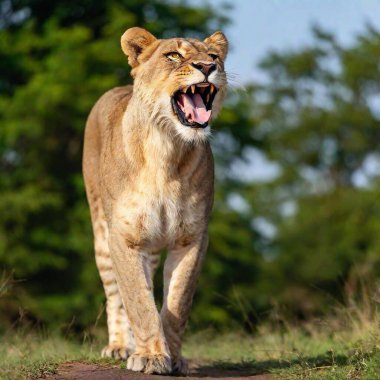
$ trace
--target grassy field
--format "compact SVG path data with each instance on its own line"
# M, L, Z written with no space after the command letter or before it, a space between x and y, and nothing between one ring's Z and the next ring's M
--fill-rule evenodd
M305 324L300 327L283 325L279 328L260 327L255 335L250 335L240 332L217 334L212 331L205 331L190 335L186 340L184 351L185 356L226 370L235 369L249 370L253 373L272 373L274 378L287 379L358 379L374 380L380 379L380 314L369 316L356 310L352 311L347 310L343 313L327 320ZM96 341L88 341L80 342L44 333L19 333L4 334L0 348L0 379L24 379L37 378L47 373L54 373L61 363L74 360L103 364L111 363L99 358L100 343Z

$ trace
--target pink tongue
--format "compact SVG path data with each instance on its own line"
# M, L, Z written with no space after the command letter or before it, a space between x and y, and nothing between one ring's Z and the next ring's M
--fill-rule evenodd
M200 94L195 94L191 96L187 94L182 93L180 96L180 102L178 103L181 109L185 114L188 121L191 122L195 122L202 125L210 120L211 114L211 110L207 111L206 107Z

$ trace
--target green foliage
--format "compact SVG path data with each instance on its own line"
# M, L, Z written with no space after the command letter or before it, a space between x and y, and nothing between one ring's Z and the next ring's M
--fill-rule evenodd
M315 28L313 45L296 50L269 53L260 64L267 76L266 83L247 85L244 90L232 91L214 127L216 131L212 142L217 164L217 180L214 212L210 226L210 244L191 319L192 326L227 326L236 320L251 330L256 319L265 318L279 307L302 318L323 314L335 302L345 302L345 293L353 295L380 276L380 250L379 168L380 118L378 110L380 33L369 26L350 46L341 46L331 33ZM129 68L119 46L120 36L128 27L138 25L147 28L159 37L178 35L203 37L229 22L223 13L207 6L195 7L184 1L145 0L83 1L0 0L0 215L0 269L4 271L7 286L0 286L0 322L14 323L21 315L62 328L68 323L81 329L94 323L105 299L93 259L92 233L81 173L81 155L84 124L90 109L98 97L109 88L130 82ZM253 148L277 166L279 175L264 182L251 182L249 158ZM265 221L273 230L260 226L258 220ZM358 184L358 177L367 180Z
M252 189L258 197L253 203L260 207L262 215L276 227L277 233L267 252L267 259L260 272L259 288L265 289L267 296L276 295L276 301L289 310L303 317L322 312L331 306L331 302L344 302L346 293L358 292L363 282L374 287L380 274L380 209L378 203L380 193L379 180L380 117L377 108L380 68L375 62L380 46L380 33L370 28L349 47L339 46L333 37L315 27L314 32L315 39L314 46L292 52L270 54L262 63L270 78L267 85L262 87L260 108L262 114L255 133L263 137L266 155L280 165L280 174L273 182ZM290 216L285 210L289 204L294 206Z
M380 245L380 210L378 204L379 194L369 191L353 189L340 189L329 193L300 199L298 203L298 212L291 219L279 224L279 229L275 244L279 245L282 250L270 263L266 263L262 272L264 276L262 280L268 292L276 295L277 302L303 317L309 317L321 311L328 311L331 307L331 303L343 302L346 296L358 293L363 285L371 288L375 286L375 279L380 273L379 249Z
M0 91L0 165L1 169L0 186L1 190L0 209L2 217L0 223L0 266L8 273L13 273L15 280L12 290L2 298L0 305L1 320L13 321L18 316L20 307L26 310L32 318L49 323L85 325L93 323L103 300L102 289L93 259L92 233L81 173L82 137L86 118L92 106L99 96L112 87L130 82L128 65L119 45L120 36L128 27L139 25L148 28L159 37L163 35L192 35L205 37L213 25L217 26L226 21L224 17L207 7L198 8L183 3L164 1L145 1L142 7L141 1L87 1L76 4L70 1L15 1L10 2L12 7L7 14L2 14L3 28L0 32ZM16 13L26 9L26 18L18 22L12 22ZM1 1L1 7L6 12L8 1Z

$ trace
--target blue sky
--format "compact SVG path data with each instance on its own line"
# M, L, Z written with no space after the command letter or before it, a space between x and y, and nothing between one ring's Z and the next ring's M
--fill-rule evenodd
M207 0L212 6L217 7L227 2L233 5L233 10L228 13L233 23L224 30L232 46L226 64L227 71L234 74L235 80L231 85L243 86L250 81L260 81L266 78L257 66L259 62L269 50L284 50L308 44L312 41L311 26L317 24L335 34L339 41L345 44L350 44L358 33L364 30L367 21L380 29L380 0L221 0ZM278 170L275 164L270 163L259 151L252 150L249 155L249 162L243 171L237 162L236 173L247 173L247 181L265 181L275 176ZM358 186L367 184L364 171L360 171L355 179ZM195 3L205 3L201 0L191 0ZM367 166L373 169L373 165L369 162Z
M226 70L233 75L234 79L230 86L241 86L250 81L260 81L265 80L265 76L256 65L268 51L294 49L312 42L311 25L316 24L329 31L334 33L340 43L350 44L358 33L364 31L367 21L380 30L380 0L187 0L194 4L203 4L208 3L215 7L221 6L225 3L231 4L234 8L226 14L231 18L232 24L224 30L231 44L231 48L226 64ZM236 162L233 168L236 173L245 173L244 180L249 181L267 181L277 175L279 169L277 165L268 161L260 151L253 149L247 152L248 163ZM368 175L379 170L379 162L369 157L362 170L357 172L354 180L357 186L366 186ZM233 198L233 203L239 210L239 200ZM264 226L264 230L269 230Z
M237 75L238 81L242 84L250 80L260 80L263 76L255 66L269 49L279 49L296 48L311 41L310 25L316 23L335 33L340 41L349 44L353 37L364 28L365 22L369 21L380 28L380 0L235 0L230 2L234 8L229 14L233 22L225 31L231 43L232 47L226 66L228 71ZM210 4L217 7L227 0L208 0Z

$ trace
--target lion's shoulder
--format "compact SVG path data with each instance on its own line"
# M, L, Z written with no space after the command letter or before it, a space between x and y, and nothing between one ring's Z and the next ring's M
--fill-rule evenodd
M99 100L97 104L99 115L104 118L105 124L113 126L119 123L126 109L130 99L133 93L133 85L126 85L128 86L116 87L106 92Z

